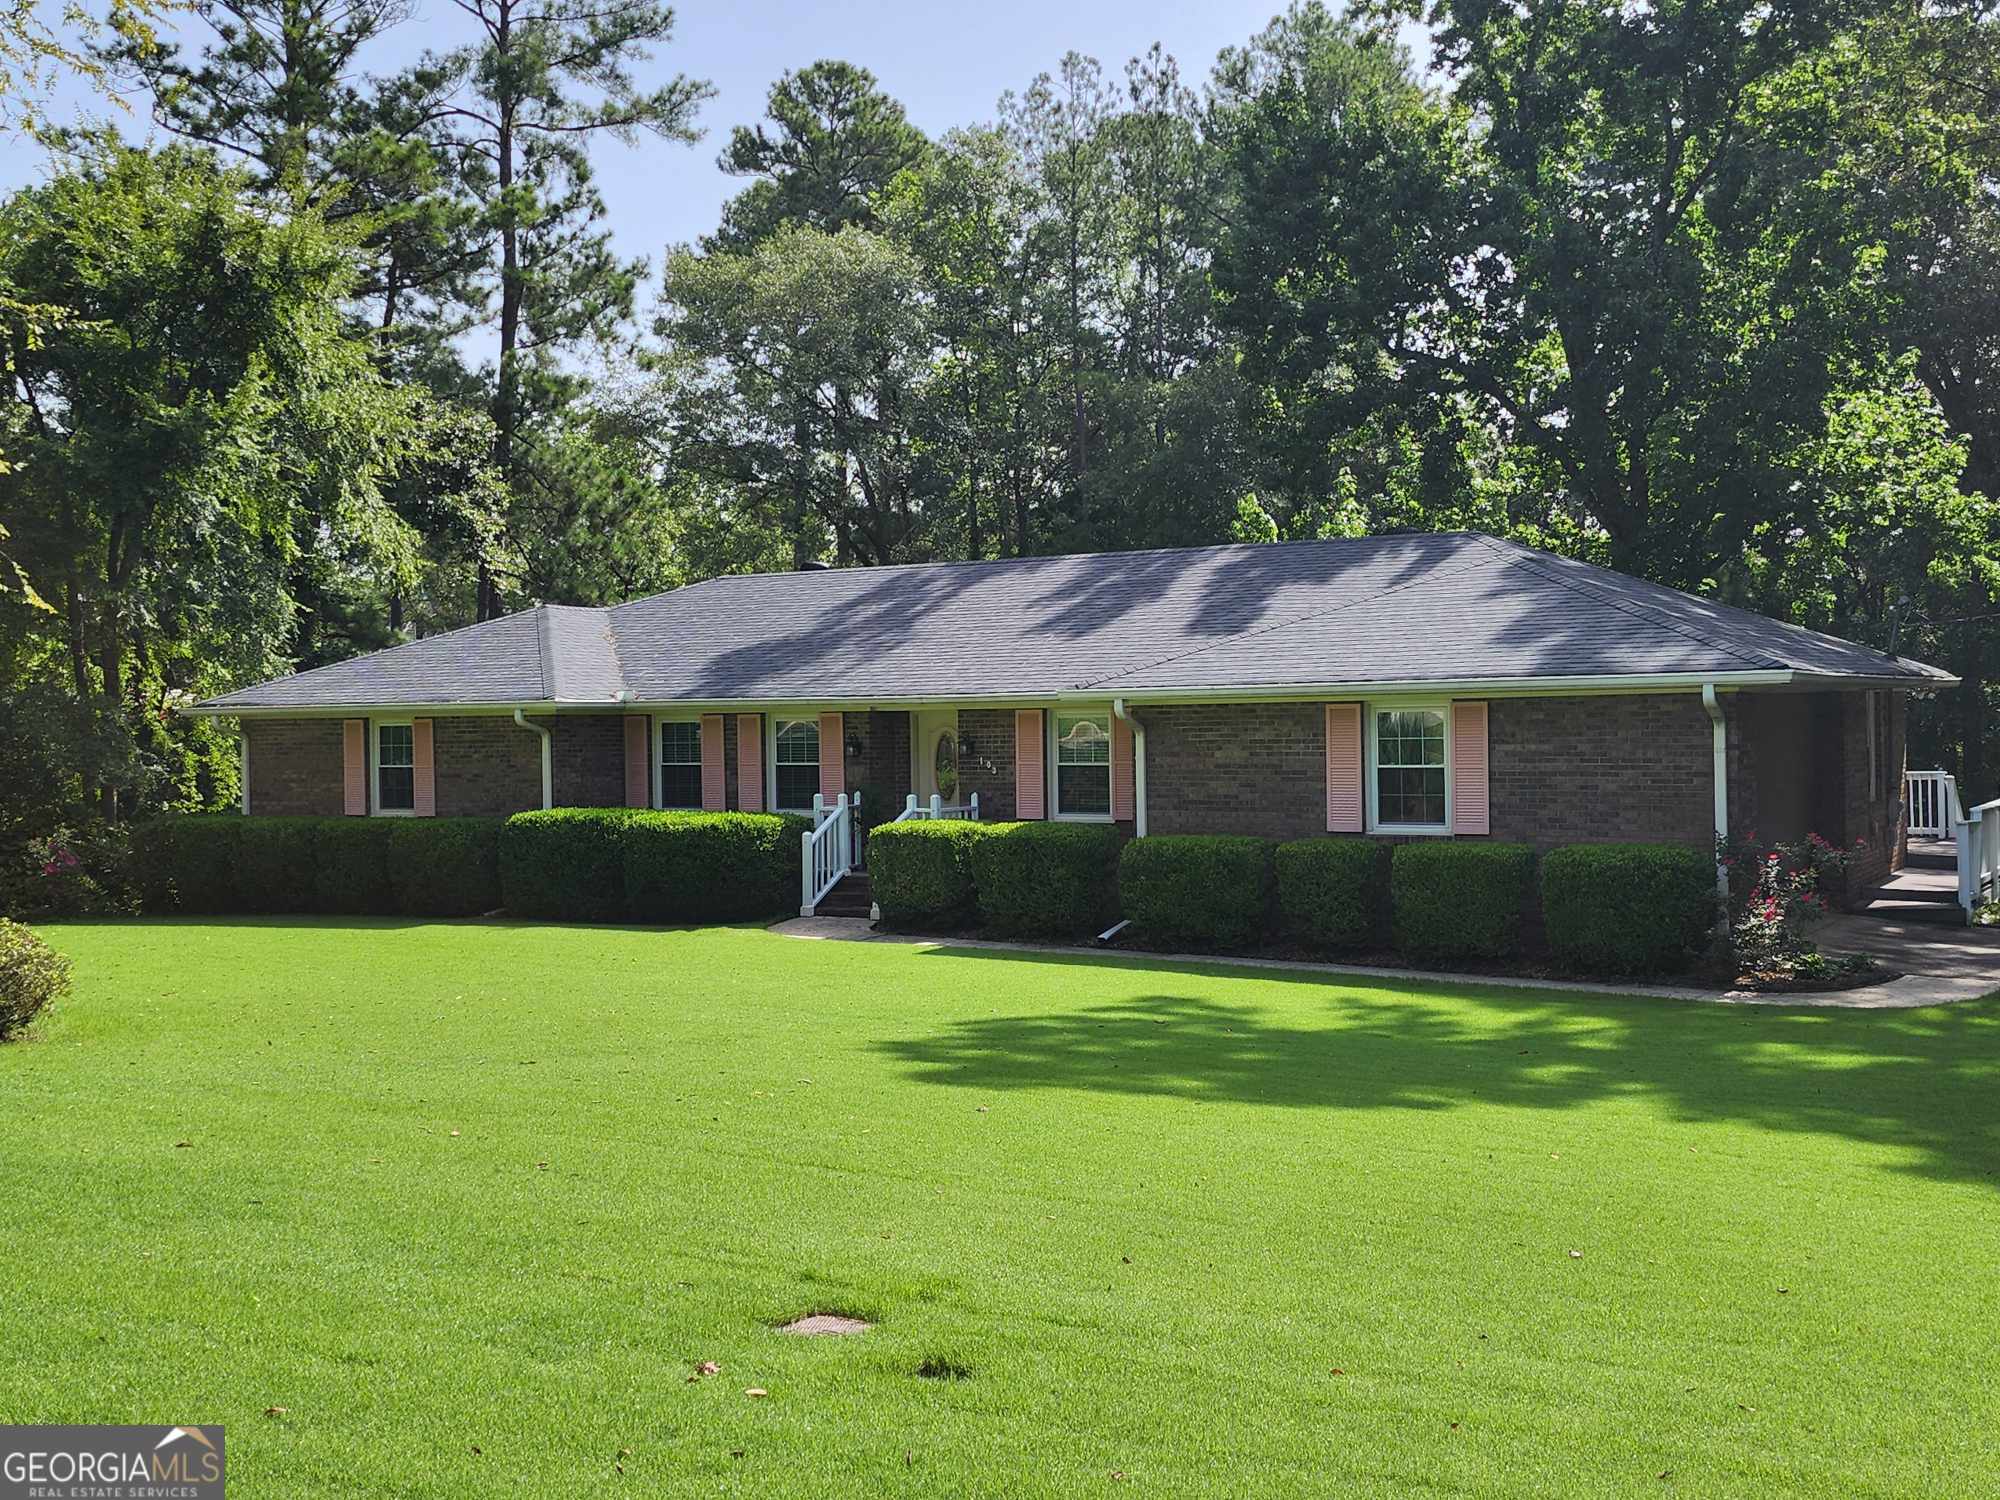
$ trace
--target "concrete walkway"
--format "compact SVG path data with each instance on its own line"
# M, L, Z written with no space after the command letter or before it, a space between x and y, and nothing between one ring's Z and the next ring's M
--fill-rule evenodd
M1711 990L1692 986L1645 985L1486 975L1317 962L967 939L943 939L874 931L865 921L850 918L798 917L774 924L769 930L792 938L1117 958L1407 981L1419 981L1590 994L1633 995L1712 1003L1850 1009L1907 1009L1974 999L2000 990L2000 929L1925 928L1910 942L1896 942L1881 930L1893 925L1862 917L1835 918L1818 931L1823 949L1869 952L1904 976L1883 984L1836 992L1787 994ZM1862 924L1855 941L1844 941L1849 923Z

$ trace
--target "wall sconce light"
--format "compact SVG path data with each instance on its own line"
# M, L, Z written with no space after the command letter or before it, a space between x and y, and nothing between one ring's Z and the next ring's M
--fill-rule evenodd
M859 759L863 757L866 747L865 742L859 732L850 730L845 737L845 748L848 759Z
M961 734L959 741L960 754L965 758L977 759L978 753L976 742L972 736Z

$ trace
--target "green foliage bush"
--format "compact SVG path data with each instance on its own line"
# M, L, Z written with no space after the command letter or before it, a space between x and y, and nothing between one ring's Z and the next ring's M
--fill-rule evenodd
M624 837L628 823L644 814L628 808L567 808L516 814L507 820L499 840L499 865L503 903L510 916L587 922L622 921L627 915L624 868Z
M1396 948L1408 957L1426 960L1473 957L1498 959L1521 953L1523 921L1533 893L1534 850L1525 844L1430 840L1399 845L1392 853L1390 888L1392 939Z
M317 867L320 838L327 824L343 820L314 817L257 816L239 819L237 879L240 910L262 913L301 913L317 910Z
M402 818L389 823L388 865L395 910L406 915L445 917L477 916L496 909L502 904L499 870L499 842L505 819L500 817Z
M70 965L68 958L53 951L28 927L0 917L0 1042L13 1038L69 988Z
M1622 843L1568 846L1551 851L1542 861L1540 880L1543 914L1550 951L1563 964L1585 971L1610 974L1671 974L1686 971L1703 950L1718 916L1715 858L1711 852L1677 844Z
M1368 839L1319 837L1279 844L1274 857L1277 897L1289 933L1308 943L1325 948L1348 949L1366 947L1380 938L1387 906L1389 846Z
M958 820L915 820L879 826L869 838L867 857L874 897L886 922L933 922L960 916L971 909L976 898L971 853L998 826Z
M983 825L987 833L968 847L976 906L981 916L998 931L1026 935L1075 935L1100 931L1116 909L1118 860L1122 837L1113 825L1033 821Z
M1146 938L1226 948L1250 946L1266 931L1271 914L1272 853L1269 841L1245 836L1185 835L1133 839L1124 846L1119 863L1119 899L1123 913Z
M252 820L233 813L167 815L135 825L132 831L130 875L143 911L152 912L180 911L205 915L227 914L244 910L239 881L239 861L243 831Z
M342 817L311 820L315 823L309 903L283 908L290 911L306 910L336 914L385 914L397 910L390 869L393 829L400 824L430 820Z
M709 813L637 813L623 827L623 872L628 912L634 920L650 923L688 923L770 917L798 910L802 833L811 830L808 817L732 812Z

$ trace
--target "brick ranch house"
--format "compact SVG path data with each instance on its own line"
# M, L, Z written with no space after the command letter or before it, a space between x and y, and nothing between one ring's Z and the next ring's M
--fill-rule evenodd
M1484 535L1459 533L733 576L606 608L545 606L208 699L192 711L241 721L247 814L469 815L568 805L797 811L865 788L877 810L915 796L978 804L979 817L1115 821L1131 834L1246 833L1286 839L1325 834L1520 840L1539 846L1613 839L1711 844L1718 830L1865 843L1849 878L1860 891L1901 864L1906 694L1955 681L1929 666Z

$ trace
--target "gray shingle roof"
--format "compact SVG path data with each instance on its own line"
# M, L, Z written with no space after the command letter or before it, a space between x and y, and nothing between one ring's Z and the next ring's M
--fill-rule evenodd
M201 705L204 709L616 702L622 689L636 702L883 701L1051 696L1080 691L1139 694L1372 684L1776 673L1923 684L1949 682L1949 675L1905 659L1591 566L1475 534L1451 533L724 577L607 609L547 606L236 692Z

